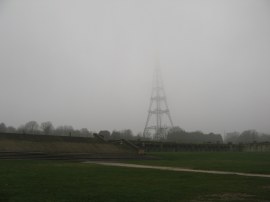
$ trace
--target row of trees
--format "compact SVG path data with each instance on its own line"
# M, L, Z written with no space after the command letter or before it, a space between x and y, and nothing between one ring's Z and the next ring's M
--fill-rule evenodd
M93 137L93 132L88 130L87 128L83 128L79 130L75 129L71 126L67 125L55 127L53 125L50 121L44 122L43 121L40 125L35 121L30 121L16 128L12 126L8 126L7 127L5 123L0 123L0 133L12 133L33 134L55 135L63 136L67 136L88 137ZM129 129L125 129L127 130L123 130L119 131L115 130L111 133L107 130L103 130L99 132L99 135L103 136L105 140L109 140L128 139L126 140L142 139L142 135L140 133L136 135L134 135L132 131Z
M168 131L167 140L170 141L174 141L184 143L223 143L221 142L227 143L238 144L242 143L244 144L260 142L270 142L270 136L269 134L259 133L255 130L247 130L241 133L237 132L227 133L224 138L224 142L221 135L212 133L206 134L203 133L199 131L195 132L187 132L182 129L178 127L175 127Z
M199 131L193 132L187 132L182 129L179 127L175 127L171 129L170 129L167 134L167 139L163 140L166 141L184 143L222 143L223 141L222 136L218 134L212 134L214 133L206 134L205 134ZM108 131L104 130L99 132L99 135L103 136L105 140L116 140L120 139L135 140L141 139L142 140L151 140L151 138L145 138L140 134L134 135L131 130L114 131L111 133Z
M79 130L74 129L72 126L64 125L66 126L60 126L55 128L51 122L49 121L40 123L39 125L36 121L30 121L25 124L22 125L17 128L16 128L12 126L6 126L5 123L0 123L0 132L5 133L15 133L34 134L41 134L50 135L75 136L91 137L94 134L87 129L88 128L83 128Z
M39 124L35 121L30 121L16 128L12 126L8 126L4 123L0 123L0 133L13 133L36 134L55 135L66 136L89 137L93 137L93 132L89 131L86 127L79 130L75 129L71 126L67 125L55 127L53 125L50 121L43 122ZM199 131L193 132L188 132L184 130L179 127L174 127L169 130L167 134L167 138L165 141L184 143L223 143L222 135L212 133L206 134ZM254 130L248 130L241 133L237 132L227 133L224 138L224 143L231 143L236 144L243 143L266 142L270 142L270 135L266 134L261 134ZM141 133L134 135L130 128L125 130L121 130L119 131L115 130L111 133L110 131L104 130L100 131L99 135L103 136L105 140L116 140L121 139L134 140L143 139L147 140L151 140L151 138L144 138Z
M44 122L43 121L40 125L35 121L30 121L16 128L12 126L8 126L7 127L5 123L0 123L0 133L12 133L33 134L55 135L66 136L88 137L93 137L93 132L89 131L87 128L83 128L79 130L75 129L71 126L67 125L55 127L53 125L50 121ZM125 129L127 130L123 130L119 131L115 130L111 133L107 130L103 130L99 132L99 135L103 136L106 140L112 140L125 139L129 140L138 139L142 139L142 135L141 134L135 135L133 133L130 129Z
M140 139L141 140L145 139L150 140L149 138L143 138L142 134L140 133L139 133L136 135L134 135L132 131L129 129L124 129L126 130L121 130L119 131L115 130L111 133L110 131L104 130L100 131L98 134L102 136L105 140L117 140L121 139L132 140L136 140Z
M227 133L224 138L224 141L227 143L239 144L240 143L246 143L263 142L270 142L270 136L269 134L259 133L255 130L247 130L241 133L237 132L235 132Z
M211 134L204 134L203 132L199 131L192 132L188 132L184 130L179 127L174 127L168 131L167 140L169 141L183 143L194 143L198 144L207 143L223 143L223 140L221 135L219 134L209 133Z
M72 126L64 125L66 126L60 126L55 128L50 121L43 122L39 124L35 121L30 121L22 125L17 128L11 126L7 126L3 123L0 123L0 132L5 133L13 133L36 134L55 135L66 136L89 137L93 137L93 132L90 132L87 128L83 128L79 130L74 129ZM167 141L187 143L204 143L211 142L213 143L222 142L222 139L220 135L212 134L204 134L201 132L187 132L178 127L176 127L169 130L167 137ZM115 130L112 132L105 130L99 131L99 135L103 136L105 140L117 140L121 139L134 140L151 140L151 138L144 138L142 134L140 133L136 135L129 129L119 131Z

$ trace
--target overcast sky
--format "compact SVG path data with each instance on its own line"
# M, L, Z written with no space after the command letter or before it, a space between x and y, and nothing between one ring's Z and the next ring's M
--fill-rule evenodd
M64 125L71 125L77 128L85 127L93 131L131 128L135 132L142 132L146 121L152 86L152 77L155 64L155 53L158 51L169 106L174 124L188 131L200 130L204 132L213 132L220 133L250 129L255 129L261 132L270 132L270 0L264 0L96 0L0 0L0 122L4 122L8 125L18 126L32 120L41 122L50 120L55 126Z

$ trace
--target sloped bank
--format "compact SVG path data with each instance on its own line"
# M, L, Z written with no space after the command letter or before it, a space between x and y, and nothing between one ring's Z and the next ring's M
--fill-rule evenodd
M73 159L102 159L104 158L109 159L134 158L138 157L136 152L131 148L127 145L109 143L96 138L75 137L59 136L43 135L23 134L14 134L2 133L0 136L0 158L28 158L38 158L51 159L55 158L60 159L68 159L69 157Z

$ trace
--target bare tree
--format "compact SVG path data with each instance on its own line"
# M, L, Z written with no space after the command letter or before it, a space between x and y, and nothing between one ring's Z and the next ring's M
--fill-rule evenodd
M68 126L66 125L64 126L60 126L56 128L55 133L56 135L69 136L73 135L74 131L73 127L72 126Z
M130 129L126 129L121 131L121 135L123 139L131 140L134 139L133 133Z
M16 128L12 126L8 126L7 128L7 132L10 133L16 133Z
M88 132L90 131L86 128L82 128L80 131L81 135L84 137L91 137L92 136L91 132Z
M4 132L2 133L6 132L7 128L5 124L6 123L0 123L0 132Z
M40 128L42 129L43 133L47 135L51 134L54 129L53 124L49 121L41 123Z
M39 126L37 122L35 121L30 121L26 123L24 127L26 133L38 133L39 131Z
M118 131L114 130L112 133L110 138L113 140L122 139L121 133Z

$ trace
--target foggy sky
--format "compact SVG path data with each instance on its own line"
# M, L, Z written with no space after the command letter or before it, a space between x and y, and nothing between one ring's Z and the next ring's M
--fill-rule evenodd
M242 131L246 129L255 129L261 132L270 132L270 1L266 0L116 0L45 0L0 0L0 121L10 125L18 126L32 120L40 122L51 120L54 125L71 125L77 128L85 127L93 131L131 128L135 132L142 132L145 125L150 98L155 61L154 54L158 51L169 106L174 124L188 131L198 130L221 133L232 131Z

